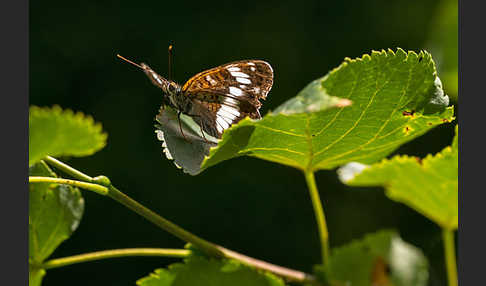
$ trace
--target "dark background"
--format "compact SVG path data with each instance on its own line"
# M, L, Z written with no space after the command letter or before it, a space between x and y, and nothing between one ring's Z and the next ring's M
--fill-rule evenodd
M109 136L107 146L93 156L81 158L62 158L68 163L92 176L104 174L125 193L170 220L204 238L234 250L281 265L308 272L312 272L312 265L320 262L320 249L315 220L303 175L297 170L260 160L246 157L226 161L194 177L184 174L165 158L154 132L154 118L161 102L161 92L153 86L142 72L116 58L117 53L139 62L146 62L162 75L167 75L167 45L173 43L175 80L182 83L197 72L231 61L243 59L262 59L271 63L275 73L274 86L261 111L263 115L294 95L307 84L340 64L345 57L358 57L373 50L401 47L406 50L427 49L438 30L436 16L444 2L415 0L399 1L376 0L370 1L268 1L264 2L198 1L60 1L30 1L30 105L51 106L55 104L91 115L102 124ZM339 246L368 233L384 228L395 228L405 240L423 249L430 262L430 285L446 285L440 229L432 222L403 205L387 200L381 188L352 188L341 185L334 171L321 171L315 174L327 217L331 247ZM86 205L85 214L78 230L54 252L52 258L99 250L132 247L180 248L185 244L112 200L84 191ZM43 285L134 285L136 280L176 260L160 258L121 258L75 265L48 271ZM395 152L421 156L439 151L451 142L453 135L453 123L436 128L425 135L403 146ZM446 91L449 83L443 82Z

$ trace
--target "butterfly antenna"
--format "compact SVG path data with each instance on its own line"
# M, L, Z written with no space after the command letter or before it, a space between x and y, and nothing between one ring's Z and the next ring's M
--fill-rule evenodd
M172 80L172 58L173 52L172 54L173 45L169 45L168 50L168 79L171 80Z
M117 53L117 57L137 67L143 70L144 70L144 68L138 64L137 64L132 61L125 58L118 54Z

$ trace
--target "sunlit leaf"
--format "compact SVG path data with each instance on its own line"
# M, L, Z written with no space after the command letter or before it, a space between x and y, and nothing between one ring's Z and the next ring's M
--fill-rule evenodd
M413 53L398 49L396 53L390 50L378 52L353 60L347 58L344 63L324 77L311 83L295 97L258 121L246 119L226 130L218 145L210 150L210 155L203 161L202 170L228 159L245 155L271 161L305 170L331 169L349 162L373 163L383 158L398 147L438 125L453 119L453 108L448 106L448 98L443 92L431 55L427 52Z
M343 246L332 249L331 257L326 267L320 266L316 266L316 274L331 285L340 286L348 285L357 286L422 286L427 285L428 275L428 264L426 258L420 250L413 246L405 242L394 231L379 231L379 232L367 235L363 239L355 241Z
M379 185L385 187L387 196L391 199L405 204L427 217L442 227L449 229L457 229L458 221L458 129L456 125L456 135L451 146L447 147L435 155L429 155L423 159L406 156L396 156L389 160L385 160L370 166L363 165L359 168L354 164L344 167L338 171L343 182L352 186L374 186Z
M261 272L232 260L224 260L209 259L198 256L192 256L184 261L184 263L178 263L170 265L167 269L158 269L153 273L137 281L137 285L142 286L192 286L196 285L201 286L246 286L250 285L255 286L283 286L284 282L279 278L269 273Z
M74 113L70 110L62 110L58 105L51 108L41 108L33 106L29 111L29 166L37 162L48 155L53 156L82 156L91 155L105 146L107 135L103 133L101 125L94 122L92 118L81 113Z

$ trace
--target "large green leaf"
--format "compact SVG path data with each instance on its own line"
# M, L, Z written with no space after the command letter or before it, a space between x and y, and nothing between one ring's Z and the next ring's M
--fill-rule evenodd
M353 164L345 166L338 171L343 182L352 186L374 186L379 185L385 187L387 196L392 200L404 203L430 219L442 227L449 229L457 229L458 221L458 130L456 125L456 135L451 146L447 147L434 156L430 155L422 159L406 156L396 156L389 160L385 160L370 166Z
M332 249L331 257L326 267L320 266L315 267L317 274L332 285L373 286L421 286L427 284L428 276L428 264L426 258L420 250L405 242L394 231L380 231L376 233L367 235L362 240L354 241L344 246Z
M104 147L106 143L107 135L102 132L102 128L100 124L96 124L92 118L81 113L74 113L70 110L62 110L58 105L51 108L42 108L31 106L29 112L29 166L37 162L48 155L53 156L61 156L65 155L72 156L83 156L90 155Z
M258 121L246 119L226 130L218 145L210 150L210 155L203 161L202 169L206 168L228 159L244 155L251 156L291 166L296 168L314 170L331 169L351 161L371 163L381 159L401 145L424 133L435 126L451 120L454 116L452 107L447 108L448 98L443 92L431 55L426 52L408 52L398 49L396 53L391 50L378 52L353 60L347 58L344 63L324 77L311 83L295 97ZM353 103L346 107L336 97Z
M269 273L260 272L250 267L241 264L232 260L224 260L208 259L201 256L192 256L183 262L170 265L167 269L158 269L153 273L137 281L137 285L142 286L192 286L196 285L201 286L225 286L229 285L236 286L283 286L284 282L279 278Z
M44 261L63 241L67 239L78 226L82 216L84 208L84 201L79 190L70 186L48 183L29 183L29 262L34 269ZM29 176L57 177L42 160L29 168Z

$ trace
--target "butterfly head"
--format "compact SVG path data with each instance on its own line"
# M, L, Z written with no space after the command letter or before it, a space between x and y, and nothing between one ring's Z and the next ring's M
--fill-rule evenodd
M178 95L181 91L181 86L178 84L172 81L167 81L170 83L167 85L167 89L166 93L170 96L174 96Z
M173 81L168 80L158 74L150 68L147 64L143 63L140 64L145 73L152 82L155 85L161 88L166 95L170 97L170 96L174 96L178 95L181 91L181 89L180 85Z

